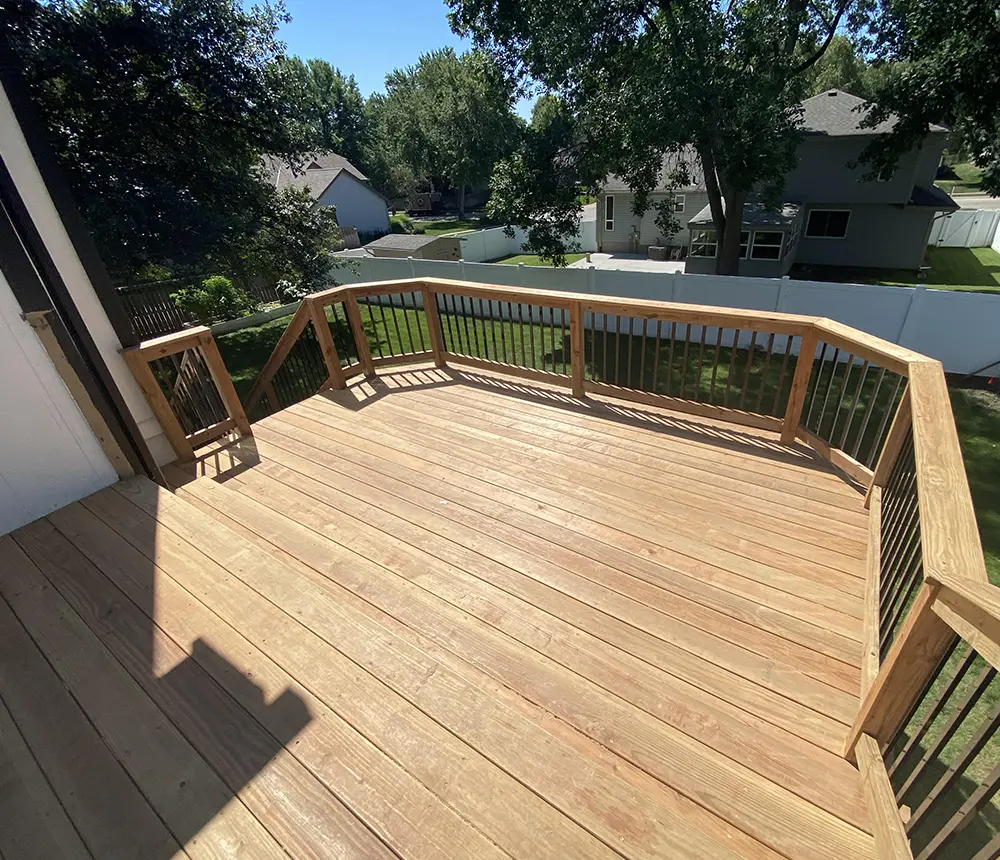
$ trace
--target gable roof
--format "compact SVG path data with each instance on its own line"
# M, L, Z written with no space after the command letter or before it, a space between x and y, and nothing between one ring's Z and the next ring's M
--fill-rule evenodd
M416 250L438 240L441 236L418 234L396 234L390 233L364 245L365 249L380 248L398 250Z
M820 135L840 137L862 135L873 135L891 131L895 125L898 118L894 115L873 127L869 128L860 126L868 112L864 107L866 100L841 90L831 89L810 98L802 102L803 116L801 126L802 130L807 136ZM930 132L947 132L942 126L931 124Z
M290 187L306 189L314 200L318 200L338 176L343 172L370 187L367 177L344 157L331 153L311 153L304 157L301 168L294 170L283 160L274 156L266 156L264 162L270 181L279 189Z

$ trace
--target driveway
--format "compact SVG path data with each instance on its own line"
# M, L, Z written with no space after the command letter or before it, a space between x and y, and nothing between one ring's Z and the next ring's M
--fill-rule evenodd
M958 194L952 196L956 203L963 209L974 209L995 210L1000 209L1000 198L983 195Z
M618 253L612 254L595 252L590 254L590 262L585 258L572 264L567 268L587 268L591 266L598 269L667 273L684 273L684 261L653 261L641 255Z

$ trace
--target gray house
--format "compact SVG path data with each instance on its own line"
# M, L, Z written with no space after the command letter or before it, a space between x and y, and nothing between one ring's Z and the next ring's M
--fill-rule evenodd
M799 147L797 167L786 176L782 203L778 212L768 211L752 199L744 209L740 274L759 276L782 276L796 263L801 264L917 269L922 265L934 216L959 208L950 197L932 184L949 134L946 129L934 125L920 147L901 157L892 175L869 181L861 180L864 169L850 167L874 135L891 128L891 121L871 129L861 128L864 100L839 90L831 90L802 102L804 139ZM631 214L632 194L611 176L598 201L598 245L601 250L645 250L655 241L686 246L685 272L714 273L717 241L703 183L690 187L684 207L690 214L683 230L673 237L657 237L650 212L640 220ZM639 243L620 243L623 232L627 237L634 228L639 233ZM702 209L692 209L687 200L703 200Z
M367 177L344 157L330 153L317 153L307 157L303 168L294 171L279 159L272 157L266 161L272 181L277 188L294 187L305 188L318 205L335 205L339 225L344 228L354 228L361 232L374 232L385 233L389 231L388 200L372 187Z

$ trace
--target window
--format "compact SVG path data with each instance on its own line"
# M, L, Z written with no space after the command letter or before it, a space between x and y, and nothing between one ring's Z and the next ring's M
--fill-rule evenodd
M717 252L716 234L714 230L694 230L691 234L691 239L690 256L699 257L715 257Z
M680 213L684 212L686 199L685 195L681 194L675 194L673 198L673 211L676 213Z
M750 240L750 235L749 231L741 231L740 238L740 259L747 259Z
M842 238L846 237L850 212L846 210L812 210L809 214L805 236L815 238Z
M783 238L783 234L779 231L754 231L753 242L750 257L754 259L760 259L775 260L780 259Z
M614 231L614 208L615 198L611 195L606 196L605 211L605 231Z

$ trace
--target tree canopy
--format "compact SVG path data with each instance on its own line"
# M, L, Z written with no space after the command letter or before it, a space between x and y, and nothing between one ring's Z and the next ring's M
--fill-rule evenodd
M861 35L863 48L874 58L895 63L898 71L888 79L878 93L878 102L867 119L873 125L894 113L902 118L891 134L878 137L864 155L877 169L894 163L900 154L922 139L930 123L940 123L955 129L969 157L983 168L982 188L993 196L1000 195L1000 15L996 3L984 0L886 0L876 9L870 28Z
M496 161L513 149L522 125L512 111L516 90L491 57L479 51L457 55L451 47L422 55L415 66L395 70L386 77L386 97L378 102L379 119L384 128L384 140L391 140L398 157L414 177L444 177L458 194L460 218L464 216L464 193L466 185L487 179Z
M335 152L359 167L364 161L368 130L368 125L364 100L353 76L345 76L341 71L322 59L303 60L297 56L284 60L286 73L291 77L289 84L297 101L300 120L309 127L314 136L316 149Z
M716 271L734 274L738 267L741 213L751 193L770 206L777 203L786 173L795 163L801 100L819 87L840 86L881 102L870 118L873 123L894 111L904 117L893 135L868 148L863 157L875 174L920 140L933 120L968 121L983 132L976 158L995 158L999 89L996 40L996 14L980 0L916 0L686 0L677 4L648 0L537 0L530 4L505 0L449 0L453 30L471 37L510 74L538 81L565 101L570 120L559 124L563 135L529 133L523 149L495 171L493 209L527 229L533 250L557 258L564 250L553 225L565 225L578 208L577 195L561 185L571 183L576 191L595 192L608 174L619 174L635 192L636 213L648 209L651 190L682 185L693 167L703 174L720 247ZM863 62L841 34L852 36L862 47ZM665 154L674 168L661 177ZM658 216L668 218L665 202Z
M270 194L260 172L260 155L270 152L293 160L312 145L311 131L293 111L276 31L283 14L267 4L247 10L236 0L92 0L46 4L31 0L0 0L0 7L12 47L19 58L34 101L47 124L56 151L105 262L116 277L126 277L148 263L195 264L234 238L251 231L269 204Z

